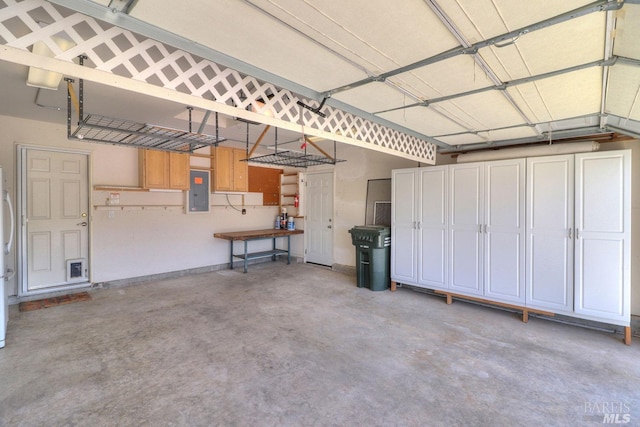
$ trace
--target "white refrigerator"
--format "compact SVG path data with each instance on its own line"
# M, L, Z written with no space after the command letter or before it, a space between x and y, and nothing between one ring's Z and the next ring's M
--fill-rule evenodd
M2 198L0 209L0 242L2 245L0 252L0 340L0 349L5 346L6 329L8 322L8 296L5 283L5 280L8 276L8 267L6 266L5 259L8 254L11 247L15 228L15 224L13 210L9 193L5 188L5 181L2 167L0 165L0 194ZM8 207L9 230L5 230L5 202Z

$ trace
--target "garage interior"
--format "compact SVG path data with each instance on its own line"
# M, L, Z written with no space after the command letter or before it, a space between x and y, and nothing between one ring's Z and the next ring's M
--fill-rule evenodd
M640 121L640 1L544 2L408 0L392 7L385 1L325 2L266 0L193 1L179 7L165 0L4 0L0 2L0 160L5 188L14 201L16 234L6 258L5 290L10 302L6 347L0 350L0 416L9 424L345 425L535 424L586 425L604 420L633 423L640 407L638 345L622 345L638 334L640 303L638 190ZM356 254L348 230L365 223L369 182L390 179L396 170L447 168L467 162L490 162L503 156L525 158L596 151L600 153L627 152L629 178L621 184L628 192L620 321L600 322L598 316L531 315L529 323L521 322L522 310L456 300L454 304L422 285L398 280L397 292L376 292L356 286ZM55 205L42 202L54 187L38 186L42 162L81 165L82 216L71 218L79 240L43 240L37 216ZM230 267L229 242L213 237L215 233L269 229L285 207L303 234L291 237L292 264L263 258L251 262L247 272ZM19 311L19 303L87 291L91 300L34 311ZM243 156L223 178L218 164L223 154ZM157 184L149 171L158 155L169 173ZM282 178L267 190L258 185L269 170ZM187 178L187 185L173 183L174 158ZM205 186L205 200L193 199L195 181ZM269 250L269 240L252 247Z

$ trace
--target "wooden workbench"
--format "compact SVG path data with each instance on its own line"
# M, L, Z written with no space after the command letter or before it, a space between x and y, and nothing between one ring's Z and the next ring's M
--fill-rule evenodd
M233 269L233 257L244 259L244 274L247 270L248 260L262 258L270 257L275 261L277 255L287 255L287 264L290 264L290 235L303 234L304 230L268 229L256 230L229 232L214 233L213 237L222 239L229 240L230 252L230 268ZM272 239L273 242L271 250L250 253L248 250L248 242L254 240L263 240L266 239ZM244 254L234 254L233 245L235 241L244 241ZM280 249L276 248L276 239L287 237L287 249Z

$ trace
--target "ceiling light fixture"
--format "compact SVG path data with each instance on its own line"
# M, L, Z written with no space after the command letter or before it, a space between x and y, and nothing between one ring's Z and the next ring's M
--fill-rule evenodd
M28 86L52 90L57 90L63 74L34 67L29 67L26 84ZM42 41L38 41L33 44L32 53L49 58L54 58L55 56L54 52ZM75 43L67 39L61 37L53 36L51 38L63 52L75 46Z

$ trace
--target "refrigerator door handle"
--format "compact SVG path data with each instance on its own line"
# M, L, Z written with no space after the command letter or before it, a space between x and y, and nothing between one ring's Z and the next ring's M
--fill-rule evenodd
M3 249L5 254L9 254L13 241L15 229L15 220L13 208L10 195L6 190L3 198L7 203L9 207L10 219L10 226L9 241L5 244Z

